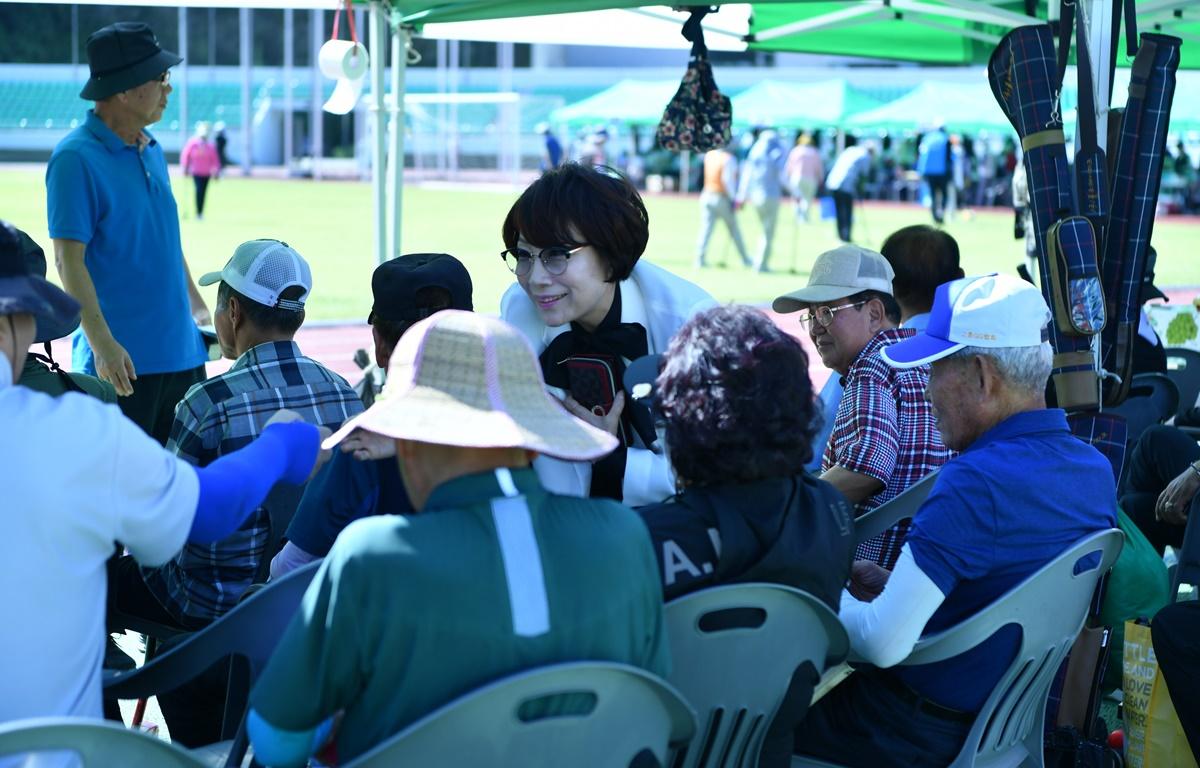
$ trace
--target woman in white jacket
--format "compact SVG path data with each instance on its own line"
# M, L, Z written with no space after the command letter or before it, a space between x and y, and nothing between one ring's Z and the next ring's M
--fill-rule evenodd
M569 463L541 456L534 464L544 485L551 491L580 496L607 496L634 506L659 501L675 493L675 481L668 460L647 448L655 438L649 414L629 407L621 383L625 365L640 356L664 351L671 337L690 316L716 303L703 289L645 261L639 261L648 241L648 214L636 189L615 170L568 163L539 177L512 206L503 225L504 260L518 280L502 297L501 316L527 335L539 357L546 383L572 413L618 436L622 445L612 454L593 463Z

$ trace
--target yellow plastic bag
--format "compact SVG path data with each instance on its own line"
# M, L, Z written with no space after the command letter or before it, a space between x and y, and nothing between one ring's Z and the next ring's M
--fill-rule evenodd
M1150 627L1127 620L1125 627L1123 662L1124 721L1125 727L1125 763L1130 768L1198 768L1171 701L1153 650Z

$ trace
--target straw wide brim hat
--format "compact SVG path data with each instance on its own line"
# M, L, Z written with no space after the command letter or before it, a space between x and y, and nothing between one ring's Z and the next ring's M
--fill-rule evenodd
M590 461L612 452L618 445L615 437L574 417L546 392L536 355L521 333L505 322L469 312L446 309L415 325L402 336L389 364L387 386L371 408L348 422L322 444L328 450L358 429L390 437L434 444L474 448L522 448L565 460Z

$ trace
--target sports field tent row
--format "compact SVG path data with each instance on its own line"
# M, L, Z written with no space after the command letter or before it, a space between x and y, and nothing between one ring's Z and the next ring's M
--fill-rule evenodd
M977 64L985 61L1002 35L1012 28L1057 18L1058 2L1042 0L843 0L827 2L753 2L748 39L750 49L799 51L941 63ZM632 0L358 0L372 10L371 47L378 51L390 35L394 60L401 63L391 71L392 92L403 91L404 71L401 37L428 24L646 6L646 1ZM403 157L403 131L392 131L385 149L384 116L379 112L375 168L380 169L385 157L391 158L386 183L376 174L378 258L398 256L402 164L394 161ZM1139 4L1140 29L1155 29L1157 25L1188 40L1200 40L1195 0L1153 0ZM1095 53L1106 51L1113 22L1109 0L1078 4L1086 16ZM1097 89L1108 91L1108 56L1093 54ZM384 93L385 70L378 56L373 61L372 79L375 93ZM1199 67L1198 46L1185 46L1184 67ZM398 119L403 105L393 100L388 107ZM980 81L979 89L986 95L986 84Z
M884 100L850 85L840 78L816 82L798 83L766 79L741 91L722 87L724 92L732 97L734 124L743 127L759 124L789 129L821 125L838 125L849 116L881 105ZM679 80L656 81L623 80L601 93L554 111L551 115L553 122L573 125L613 121L644 126L656 126L662 117L663 109L679 87ZM891 89L903 93L907 88Z
M747 40L751 50L786 50L937 63L978 64L985 60L1003 33L1018 26L1040 23L1058 16L1059 0L827 0L823 2L753 2ZM645 0L354 0L354 5L368 10L370 22L364 39L372 54L368 88L375 120L373 155L376 257L381 261L400 254L400 221L405 130L388 130L388 125L404 125L404 98L385 98L384 93L404 94L408 40L426 25L650 6ZM1195 0L1145 0L1137 5L1140 30L1161 30L1184 38L1182 61L1183 68L1200 68L1200 11ZM1076 0L1088 23L1098 92L1108 93L1108 45L1113 24L1111 0ZM329 9L330 0L173 0L175 6L246 6ZM390 49L393 66L386 70L384 52ZM1106 143L1106 126L1100 125L1101 144ZM722 0L711 0L708 5L726 5ZM1119 55L1118 64L1128 64Z
M983 131L1009 133L1013 130L988 89L981 69L978 83L927 81L911 88L892 87L893 99L879 99L881 89L863 90L839 78L803 83L766 79L744 90L721 88L732 100L734 125L743 128L760 125L790 130L829 126L854 131L909 133L928 129L934 120L941 120L951 132L973 133ZM680 85L677 81L623 80L600 93L553 111L549 118L555 123L575 127L613 122L641 126L655 126L661 118L664 107ZM1180 98L1174 103L1170 120L1171 131L1177 133L1200 131L1200 98ZM1069 134L1073 135L1077 94L1072 71L1063 90L1062 103ZM1128 70L1119 70L1115 76L1113 107L1123 105L1128 85ZM1180 93L1200 93L1200 76L1189 72L1180 74Z

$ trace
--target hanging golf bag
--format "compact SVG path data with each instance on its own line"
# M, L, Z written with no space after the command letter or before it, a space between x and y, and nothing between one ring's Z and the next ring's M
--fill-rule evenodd
M1057 404L1068 411L1088 411L1099 406L1099 381L1090 339L1104 328L1106 307L1099 275L1096 238L1091 220L1075 214L1071 167L1068 163L1059 102L1061 83L1053 29L1048 25L1018 27L1004 36L988 63L988 75L993 94L1021 138L1039 261L1040 285L1055 318L1050 327L1050 340L1055 353L1052 375Z
M1112 153L1111 203L1103 245L1103 280L1108 302L1109 323L1102 336L1102 369L1117 375L1105 389L1105 406L1119 405L1126 397L1131 383L1133 342L1137 334L1141 304L1139 295L1158 201L1169 119L1182 41L1178 38L1160 34L1144 33L1132 65L1128 98Z

